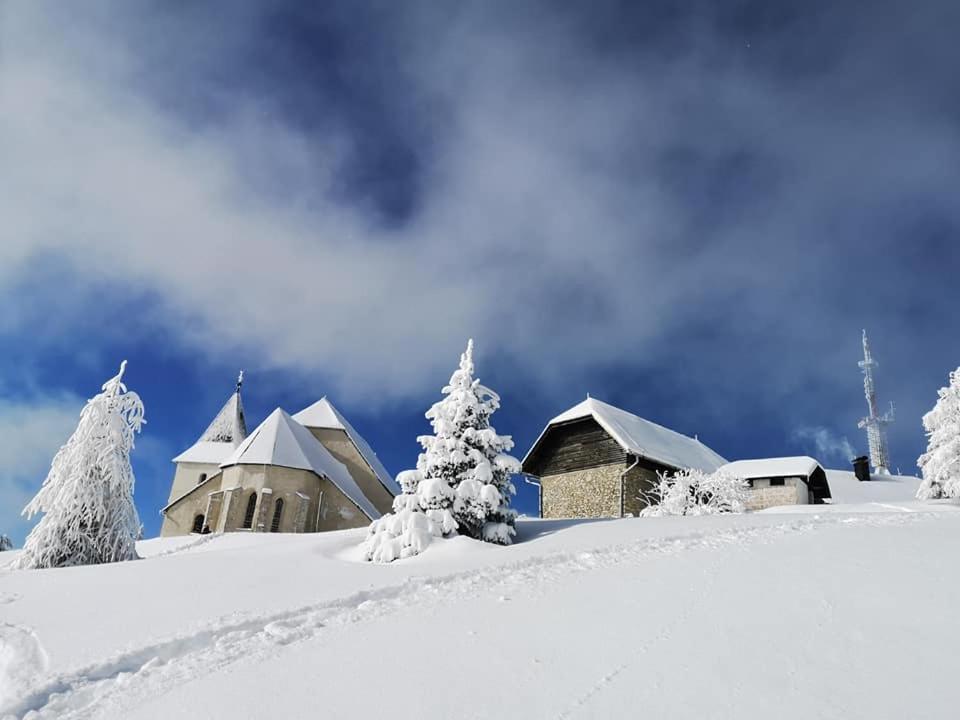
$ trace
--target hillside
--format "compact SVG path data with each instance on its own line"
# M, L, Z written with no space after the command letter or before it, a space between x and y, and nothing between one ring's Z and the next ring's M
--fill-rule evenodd
M436 543L424 555L387 566L360 563L356 551L362 530L312 535L231 535L141 542L142 561L107 566L27 572L0 571L0 717L63 718L423 717L588 718L642 713L647 717L811 718L952 717L955 703L949 682L931 682L931 669L951 667L960 636L952 611L960 599L960 584L943 571L945 560L960 552L960 516L955 505L909 503L909 482L857 487L853 505L709 518L663 518L573 522L521 521L519 543L505 549L460 538Z

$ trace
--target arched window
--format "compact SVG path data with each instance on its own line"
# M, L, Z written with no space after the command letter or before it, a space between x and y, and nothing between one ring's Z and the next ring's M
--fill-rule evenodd
M278 498L275 502L274 512L271 524L271 532L275 533L279 531L280 524L284 503L283 498Z
M206 481L207 477L208 477L206 473L201 473L198 480L198 485L201 484Z
M255 491L249 497L245 513L243 524L244 529L252 529L257 500L257 495Z
M199 514L194 517L192 532L195 533L201 533L204 526L204 522L205 518L203 514Z

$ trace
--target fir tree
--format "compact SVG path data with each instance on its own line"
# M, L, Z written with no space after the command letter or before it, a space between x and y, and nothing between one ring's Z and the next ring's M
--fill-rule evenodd
M43 517L27 538L18 564L24 568L46 568L114 562L137 558L135 542L140 524L133 500L134 477L128 456L134 445L134 436L144 424L142 403L136 393L128 392L121 381L127 361L123 361L119 374L102 385L102 392L86 403L74 433L53 459L50 471L39 492L23 511L28 518L43 512Z
M514 447L511 437L498 435L490 423L490 417L499 407L499 396L474 378L473 344L471 340L448 384L442 391L444 398L432 406L426 414L435 433L417 438L424 451L420 454L416 469L398 475L403 491L394 501L394 512L373 523L363 551L368 559L384 562L418 553L436 536L458 533L497 544L509 544L513 539L516 514L509 504L515 490L510 477L521 470L519 460L507 454Z
M933 409L923 417L923 425L928 437L927 451L918 459L918 465L922 472L923 480L916 495L921 499L931 499L943 497L960 497L960 368L950 374L948 386L940 389L938 393L938 400Z
M0 533L0 552L4 551L13 550L13 544L9 537Z

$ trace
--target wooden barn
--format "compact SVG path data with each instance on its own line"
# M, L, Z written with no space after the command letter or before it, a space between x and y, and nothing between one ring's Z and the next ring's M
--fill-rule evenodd
M540 511L543 518L587 518L635 515L648 504L646 500L659 472L670 472L691 468L713 472L728 462L697 439L688 437L596 399L589 398L551 420L522 461L523 472L540 478Z

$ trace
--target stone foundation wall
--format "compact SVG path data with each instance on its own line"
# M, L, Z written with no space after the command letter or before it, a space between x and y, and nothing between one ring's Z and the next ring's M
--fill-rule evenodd
M542 517L547 518L577 518L620 517L620 477L626 466L618 463L553 475L549 475L541 477L542 499Z
M637 516L641 510L648 506L651 500L655 502L657 498L652 498L651 494L658 481L657 473L654 469L643 468L638 466L628 471L624 480L624 515Z
M750 490L746 509L753 511L777 506L809 504L807 483L798 478L786 478L784 486L771 486L769 480L754 480L754 487Z

